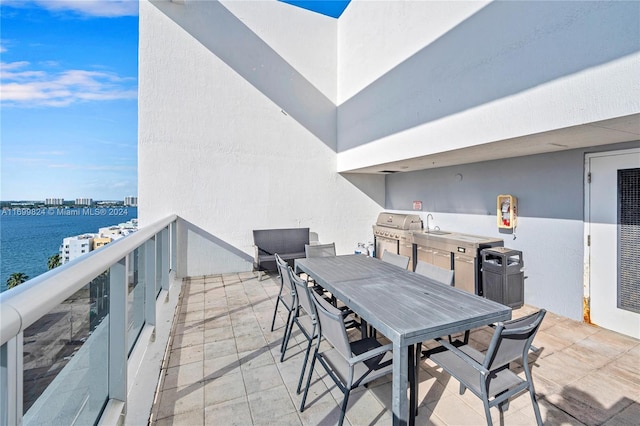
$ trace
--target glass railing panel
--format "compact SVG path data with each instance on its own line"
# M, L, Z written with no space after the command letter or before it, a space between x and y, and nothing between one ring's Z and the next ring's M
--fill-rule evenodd
M145 287L144 283L145 259L145 252L144 245L139 247L129 254L127 284L128 293L127 294L127 326L128 348L128 354L132 351L144 325L145 313Z
M109 273L105 272L41 318L24 331L23 362L23 424L94 424L99 417L108 399L109 307L109 293L108 289Z

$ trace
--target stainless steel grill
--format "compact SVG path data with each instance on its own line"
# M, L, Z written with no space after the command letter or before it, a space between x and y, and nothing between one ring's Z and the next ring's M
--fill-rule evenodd
M376 257L380 258L385 250L398 254L406 255L413 259L413 249L411 231L423 230L423 225L420 215L383 212L378 215L376 223L373 227L375 242ZM413 264L411 260L408 267L412 270Z

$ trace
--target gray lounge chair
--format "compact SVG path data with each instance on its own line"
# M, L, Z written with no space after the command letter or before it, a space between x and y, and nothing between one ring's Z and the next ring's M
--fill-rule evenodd
M531 373L527 360L527 356L533 340L546 312L543 308L538 312L518 319L496 324L495 331L486 354L481 353L468 345L456 346L442 339L437 339L445 350L438 351L443 348L436 348L429 351L429 358L460 382L460 395L468 388L483 401L487 424L492 425L490 408L495 406L499 408L501 415L508 407L509 399L525 390L529 391L538 425L543 425L536 397ZM509 369L509 363L520 359L525 373L525 380Z
M321 296L311 292L318 317L319 333L320 337L317 341L300 408L300 412L304 411L307 396L316 360L320 363L338 387L344 394L339 422L339 426L343 424L349 396L351 390L392 372L392 344L382 346L375 338L366 338L353 342L349 342L342 312L327 302ZM320 341L323 336L333 347L320 352Z

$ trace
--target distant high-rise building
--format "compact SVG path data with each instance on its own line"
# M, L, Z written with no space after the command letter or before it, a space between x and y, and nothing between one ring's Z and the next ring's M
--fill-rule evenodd
M64 203L64 199L62 198L46 198L45 200L45 204L50 206L54 206L63 205Z
M138 197L136 196L128 196L124 198L124 205L127 206L137 207L138 203Z
M93 199L91 198L76 198L75 204L78 205L82 205L91 206L93 203Z

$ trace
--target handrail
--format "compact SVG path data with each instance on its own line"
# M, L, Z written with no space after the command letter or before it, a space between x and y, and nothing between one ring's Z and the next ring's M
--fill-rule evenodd
M78 259L49 271L0 294L0 346L4 344L19 333L24 330L106 270L133 251L177 219L178 215L171 215L109 244L97 250L91 252Z

